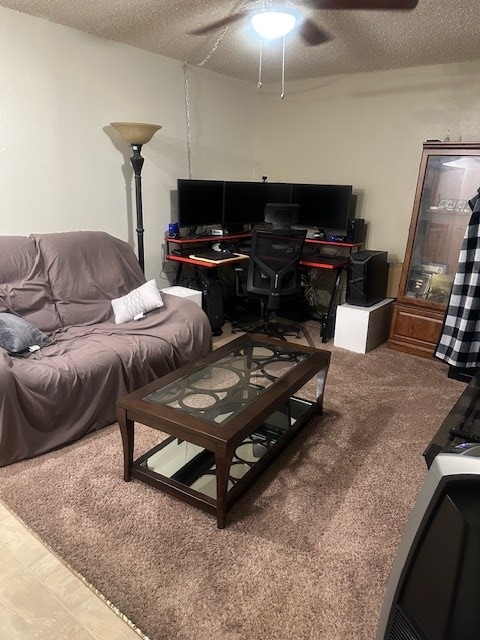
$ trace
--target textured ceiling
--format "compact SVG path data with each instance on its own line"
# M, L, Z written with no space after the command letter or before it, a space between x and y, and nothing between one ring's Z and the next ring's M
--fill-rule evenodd
M334 38L330 42L310 48L294 35L287 37L286 79L296 79L480 59L480 47L478 35L479 0L420 0L416 9L410 12L309 10L298 0L294 3ZM125 43L194 65L200 63L213 48L223 30L201 36L188 35L189 31L223 17L241 3L236 0L1 0L0 5L105 38ZM241 20L227 29L216 50L204 68L255 83L258 75L259 44L248 29L248 20ZM263 81L277 80L280 72L281 49L278 41L264 49L263 66Z

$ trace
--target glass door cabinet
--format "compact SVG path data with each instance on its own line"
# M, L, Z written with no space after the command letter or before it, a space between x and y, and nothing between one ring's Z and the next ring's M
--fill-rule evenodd
M480 186L480 143L444 142L428 142L424 144L411 221L397 299L394 305L388 346L397 350L426 357L432 357L440 334L454 276L457 270L459 255L465 231L471 216L468 200L474 196Z

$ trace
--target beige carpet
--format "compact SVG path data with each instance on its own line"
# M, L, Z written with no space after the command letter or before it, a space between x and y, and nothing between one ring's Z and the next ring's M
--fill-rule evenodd
M363 356L316 342L333 352L326 390L324 416L307 427L230 512L227 529L217 531L215 518L137 481L127 484L122 481L122 450L118 427L111 426L59 451L0 470L0 498L69 563L108 598L153 640L249 640L257 637L274 640L372 640L389 569L406 520L427 470L421 453L466 385L447 379L445 365L392 351L383 346ZM159 434L144 427L139 430L138 442L143 449ZM318 334L318 324L309 325L311 339ZM313 383L306 390L313 395Z

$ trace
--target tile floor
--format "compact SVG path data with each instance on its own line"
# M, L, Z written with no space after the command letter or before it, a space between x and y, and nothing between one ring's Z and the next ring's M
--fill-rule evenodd
M139 635L36 538L1 502L0 505L0 639L8 640L139 640Z
M143 637L118 615L55 556L0 502L0 639L5 640L138 640ZM226 326L222 335L213 339L216 347L238 336L230 333L230 327Z

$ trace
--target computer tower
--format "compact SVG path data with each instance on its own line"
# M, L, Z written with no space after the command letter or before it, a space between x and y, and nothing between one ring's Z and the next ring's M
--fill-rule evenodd
M365 224L365 220L361 218L353 218L348 221L347 233L346 238L346 242L351 243L356 243L361 244L365 242L366 228Z
M202 309L207 314L212 330L213 335L221 335L223 326L225 321L224 317L223 296L223 288L221 283L219 280L207 279L203 279L201 283L202 299Z
M477 640L480 636L480 581L479 577L480 555L480 445L459 445L456 449L457 453L441 453L436 456L419 493L410 518L404 531L387 585L377 628L376 640Z
M384 251L373 251L365 250L350 254L347 274L346 303L358 306L371 306L386 298L387 285L388 281L388 264L387 260L388 252Z

